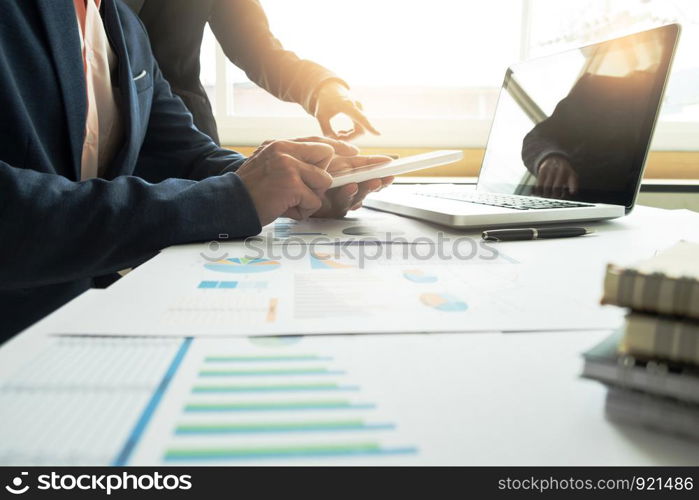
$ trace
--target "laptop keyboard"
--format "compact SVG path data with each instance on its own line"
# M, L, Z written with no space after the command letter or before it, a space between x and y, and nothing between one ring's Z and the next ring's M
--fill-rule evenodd
M574 202L562 200L555 200L524 196L502 194L496 193L486 193L475 191L459 191L455 192L429 193L415 193L420 195L443 199L453 200L485 205L521 210L551 209L564 208L593 207L593 204Z

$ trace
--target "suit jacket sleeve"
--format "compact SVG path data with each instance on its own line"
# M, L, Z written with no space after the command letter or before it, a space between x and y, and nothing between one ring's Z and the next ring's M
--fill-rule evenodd
M216 37L227 56L232 62L245 71L251 80L281 100L299 103L308 113L313 114L315 105L315 93L320 84L328 80L337 80L345 86L349 86L326 68L311 61L301 59L291 51L287 51L271 32L266 15L258 0L218 0L212 11L209 23Z
M165 247L183 243L216 239L221 232L233 237L243 237L260 232L259 220L252 202L240 178L233 172L243 160L242 156L219 148L191 125L191 118L178 98L173 96L154 65L153 100L149 123L135 175L75 182L63 176L13 166L0 160L0 242L0 261L12 264L0 266L0 281L3 289L25 288L107 274L141 262Z
M235 171L245 161L245 157L236 152L218 147L210 137L200 131L194 126L192 116L180 98L172 93L170 86L161 73L158 64L154 61L152 66L153 84L153 95L146 134L140 151L136 174L152 182L157 182L173 177L199 180L212 176Z
M551 116L539 123L528 133L523 142L522 153L523 162L532 173L536 174L540 165L548 156L556 155L565 157L579 174L591 149L595 148L595 135L597 130L602 130L610 120L611 111L607 102L602 100L607 93L607 78L585 73L575 84L567 96L558 103Z
M524 138L522 149L522 160L526 167L532 174L537 175L539 167L546 158L552 155L562 156L570 160L570 156L566 149L565 143L569 142L569 138L565 134L573 119L570 115L571 102L570 96L559 103L554 112L550 117L537 124Z
M539 167L546 158L553 155L562 156L570 160L569 156L555 139L556 132L551 122L544 121L539 124L526 135L523 142L522 153L522 159L525 166L533 175L537 175Z

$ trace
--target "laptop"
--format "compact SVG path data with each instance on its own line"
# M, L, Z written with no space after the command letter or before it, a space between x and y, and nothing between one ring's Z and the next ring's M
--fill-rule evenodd
M620 217L632 211L639 190L649 148L680 31L680 25L671 24L580 48L518 63L507 70L498 101L476 186L435 184L396 185L367 197L364 206L459 228L479 228L593 221Z

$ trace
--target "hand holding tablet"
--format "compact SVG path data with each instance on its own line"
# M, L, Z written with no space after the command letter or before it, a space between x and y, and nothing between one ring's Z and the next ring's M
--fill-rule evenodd
M330 172L333 177L333 181L330 187L331 189L352 183L357 183L373 179L391 176L432 167L448 164L461 160L463 156L462 151L458 150L440 150L436 151L384 162L363 167L353 168Z

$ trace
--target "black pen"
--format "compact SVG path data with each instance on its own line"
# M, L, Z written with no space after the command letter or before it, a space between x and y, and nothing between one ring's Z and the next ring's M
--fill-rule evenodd
M504 229L484 231L482 235L483 240L490 241L513 241L571 237L580 236L592 233L593 231L583 227L547 227L545 228L524 228Z

